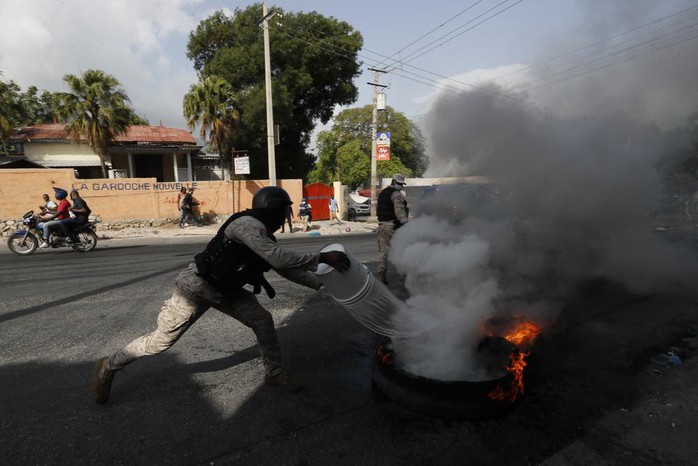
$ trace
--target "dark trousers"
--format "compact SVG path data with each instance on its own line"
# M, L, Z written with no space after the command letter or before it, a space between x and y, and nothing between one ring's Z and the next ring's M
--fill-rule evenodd
M87 223L87 220L82 218L77 217L75 218L71 218L62 220L58 222L58 225L61 229L66 238L71 238L75 236L75 229L84 224Z

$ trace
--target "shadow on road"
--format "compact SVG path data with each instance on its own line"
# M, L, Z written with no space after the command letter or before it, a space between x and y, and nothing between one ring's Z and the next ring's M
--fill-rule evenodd
M0 452L4 464L54 463L59 464L202 464L210 461L240 464L457 464L538 464L585 432L604 412L630 406L638 393L633 381L641 361L654 346L676 337L688 319L695 317L695 307L687 314L681 297L652 297L641 301L616 290L604 290L602 295L586 296L566 306L555 327L534 348L526 378L527 390L518 407L506 417L476 421L450 421L415 414L374 393L370 375L370 358L378 339L325 296L313 294L278 331L288 367L306 383L306 388L297 395L261 385L263 372L255 346L236 349L233 355L185 365L168 353L143 359L116 375L110 403L102 407L91 403L89 385L92 361L69 364L34 362L3 366L0 381L0 403L3 407ZM201 342L225 348L227 341ZM585 315L597 316L592 320L584 320ZM31 307L17 312L34 312Z

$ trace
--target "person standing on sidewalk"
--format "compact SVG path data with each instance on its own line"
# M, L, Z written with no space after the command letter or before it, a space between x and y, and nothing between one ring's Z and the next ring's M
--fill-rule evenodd
M387 273L390 244L392 237L397 229L408 222L409 211L406 198L401 191L406 184L404 175L395 173L390 186L382 190L377 201L377 214L379 225L377 230L379 255L378 272L378 276L381 282L387 284Z
M299 216L302 222L302 231L305 232L309 231L310 227L311 210L312 206L308 203L306 198L303 198L299 206Z
M330 220L329 225L330 223L331 225L334 220L340 224L343 224L342 223L339 217L338 205L337 201L334 197L334 195L331 195L329 206L330 214Z
M107 403L115 372L142 357L161 353L169 348L211 307L229 315L252 329L257 338L265 370L265 384L297 392L303 385L287 372L282 364L281 351L271 314L260 304L255 295L263 288L272 299L275 293L263 274L272 268L287 279L314 289L320 289L320 283L311 271L315 271L319 263L326 263L341 272L347 271L351 263L344 252L300 253L278 246L273 234L284 222L287 209L292 203L287 192L280 187L271 186L260 189L253 197L252 208L232 216L225 222L203 252L196 255L193 262L177 276L172 297L163 304L157 319L157 328L151 333L139 337L118 351L97 361L93 369L92 392L94 402ZM244 288L245 285L253 285L254 293Z
M187 187L182 187L178 195L177 200L178 209L180 214L179 227L184 228L188 214L187 210L184 207L184 198L187 193Z

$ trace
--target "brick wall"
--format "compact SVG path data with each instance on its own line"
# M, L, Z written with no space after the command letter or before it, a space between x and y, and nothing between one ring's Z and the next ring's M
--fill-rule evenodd
M217 215L228 215L251 207L252 196L259 188L268 185L268 180L252 180L185 182L158 182L153 178L103 179L75 179L73 169L2 169L0 173L0 219L19 219L26 211L33 210L38 211L38 206L42 204L42 194L47 193L53 198L53 187L58 187L68 190L77 189L88 203L94 215L98 215L105 221L122 221L136 219L165 218L178 216L177 197L179 190L182 186L195 188L194 196L200 203L200 211ZM279 180L278 185L288 191L296 207L302 198L302 180Z

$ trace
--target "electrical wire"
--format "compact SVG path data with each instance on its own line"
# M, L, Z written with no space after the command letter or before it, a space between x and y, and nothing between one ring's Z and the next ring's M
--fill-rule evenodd
M503 0L503 1L481 14L450 32L438 38L404 57L400 60L393 60L401 65L407 64L437 48L472 30L478 26L490 20L513 7L522 2L524 0L518 0L509 6L486 18L482 21L476 24L440 43L422 52L415 56L415 54L423 50L438 41L450 35L474 21L511 0ZM397 67L395 66L389 71L391 71Z
M693 39L698 31L698 22L661 34L653 32L654 36L642 42L634 43L630 40L614 46L604 51L605 55L593 58L584 62L578 63L540 79L518 86L518 88L534 89L545 85L579 77L592 72L608 68L649 54ZM593 54L585 56L590 58Z
M691 31L683 36L661 42L656 42L695 25L690 25L661 35L642 43L632 45L601 58L597 58L564 70L556 75L550 76L547 81L532 87L530 82L522 88L534 89L547 85L578 77L585 74L607 68L675 45L695 38ZM282 30L283 34L313 46L324 44L331 48L319 47L322 49L342 57L353 60L358 57L377 64L382 63L372 58L356 53L350 52L339 46L313 36L302 37ZM459 87L451 86L442 82L402 68L402 73L395 72L396 67L386 71L397 76L450 93L460 93L465 90ZM425 73L468 87L481 90L517 100L524 100L524 98L510 95L488 87L487 88L467 83L420 68L400 60L393 61ZM554 58L568 56L574 52L584 50L613 39L683 13L694 8L692 7L656 20L625 32L566 53ZM633 55L627 56L621 60L608 60L624 53L643 46L651 48L645 50L641 50ZM392 58L364 48L366 52L376 55L385 59ZM580 69L591 65L595 67L574 74ZM634 38L615 46L631 42L639 38ZM509 9L524 0L520 0L514 4L508 6ZM641 37L653 34L658 35L656 30ZM323 36L327 34L320 32ZM412 75L408 77L405 73Z
M477 0L477 1L454 15L439 25L433 28L408 44L392 54L386 58L386 60L390 59L421 40L429 35L447 24L476 6L484 0ZM380 67L386 61L384 60L376 65L376 67Z
M690 10L698 10L696 7L690 7L672 14L644 24L618 34L595 42L579 48L565 52L561 54L509 73L497 77L497 79L501 79L537 68L543 65L576 53L577 52L588 49L639 30L679 15L682 15Z

